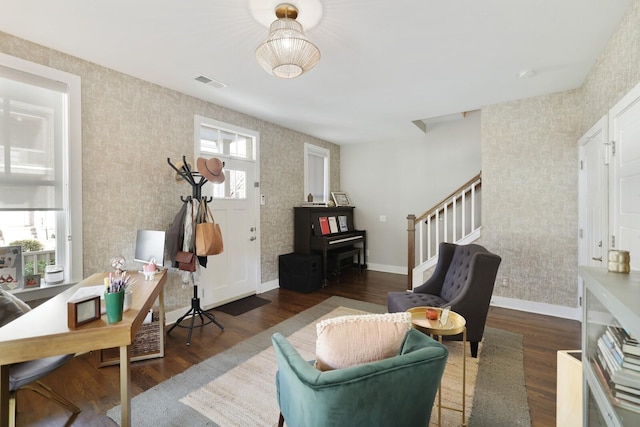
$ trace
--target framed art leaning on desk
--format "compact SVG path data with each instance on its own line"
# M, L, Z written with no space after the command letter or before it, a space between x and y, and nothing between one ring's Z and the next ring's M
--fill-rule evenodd
M87 323L101 318L100 303L100 296L91 296L76 300L71 300L67 301L67 307L68 327L71 329L75 329L78 327Z

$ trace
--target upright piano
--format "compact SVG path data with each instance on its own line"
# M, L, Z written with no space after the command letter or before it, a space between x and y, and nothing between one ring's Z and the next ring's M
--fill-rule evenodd
M354 207L294 207L294 252L309 255L315 251L322 253L323 280L326 284L327 276L327 260L329 251L342 249L354 246L362 247L363 259L363 265L366 269L366 230L357 230L354 225Z

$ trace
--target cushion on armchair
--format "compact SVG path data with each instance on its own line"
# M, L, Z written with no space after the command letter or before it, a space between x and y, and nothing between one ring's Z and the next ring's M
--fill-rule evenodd
M0 327L16 319L31 309L29 306L10 292L0 289Z
M315 367L319 370L324 371L344 368L396 356L408 330L411 329L411 314L403 313L372 314L343 316L323 320L316 325L317 333Z

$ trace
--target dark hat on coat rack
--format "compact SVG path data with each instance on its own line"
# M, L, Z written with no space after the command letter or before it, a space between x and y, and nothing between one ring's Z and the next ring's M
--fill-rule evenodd
M209 159L200 158L197 159L197 166L198 172L208 180L214 183L224 183L225 177L223 170L224 164L220 159L214 157Z
M176 169L183 173L188 173L187 170L191 171L192 169L192 165L188 162L186 163L187 167L185 170L185 163L182 161L178 161L175 166ZM179 183L181 183L185 182L185 178L179 173L175 172L175 181Z

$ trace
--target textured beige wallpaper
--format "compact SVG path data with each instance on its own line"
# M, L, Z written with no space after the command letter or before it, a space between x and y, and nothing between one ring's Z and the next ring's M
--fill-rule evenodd
M266 195L267 204L261 207L261 243L262 283L278 278L277 256L293 250L293 208L303 200L303 148L305 142L328 148L331 153L331 180L333 188L340 188L340 159L338 146L159 86L29 42L0 32L0 52L78 75L82 78L83 214L84 276L108 270L111 256L120 254L133 261L136 229L167 229L181 205L180 195L190 195L190 189L175 183L172 170L167 163L167 157L176 160L185 155L193 162L194 115L199 115L260 132L261 193ZM165 290L165 303L169 311L190 305L192 288L182 286L177 275L171 275Z
M132 260L136 228L166 229L180 205L179 198L185 189L173 182L172 170L166 164L166 157L176 158L193 152L193 116L197 114L261 132L261 193L267 196L267 205L261 207L262 283L278 277L277 256L291 251L293 246L292 207L299 204L303 191L303 144L307 142L331 149L331 181L333 190L340 190L340 154L337 146L134 78L8 35L0 32L0 51L78 75L82 77L84 245L84 275L108 269L109 258L119 253ZM483 231L482 244L503 257L496 286L495 295L573 307L577 306L577 139L619 99L640 80L640 0L635 1L580 90L489 106L482 109ZM189 305L191 288L183 289L176 278L171 278L165 297L169 310Z
M581 135L584 133L615 105L621 98L640 82L640 0L634 0L616 31L613 35L604 51L585 80L581 92L583 99L578 107L581 112Z
M578 180L578 139L624 95L640 81L640 1L635 0L580 89L573 91L489 106L482 109L483 229L482 243L503 257L495 288L495 295L577 308L578 302L577 278Z
M500 296L533 301L571 306L577 305L577 255L576 234L578 218L577 203L577 163L578 113L575 107L578 98L575 91L490 106L482 109L483 209L483 227L481 243L503 258L494 293ZM509 282L503 285L503 278Z

